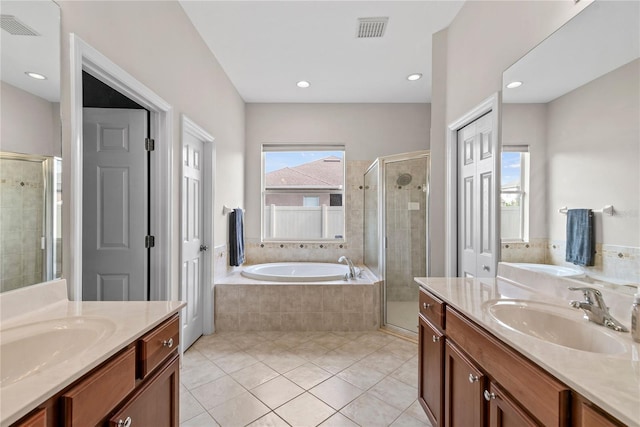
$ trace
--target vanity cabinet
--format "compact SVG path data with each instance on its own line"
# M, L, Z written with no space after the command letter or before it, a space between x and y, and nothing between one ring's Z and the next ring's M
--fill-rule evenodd
M57 394L38 406L37 410L14 424L13 427L62 427L110 426L114 427L137 426L171 427L179 425L179 317L175 315L135 341L128 344L125 348Z
M443 368L445 339L442 331L444 324L444 304L436 298L424 292L420 292L420 313L418 317L419 349L419 371L418 400L434 426L441 425L444 408L443 394L444 390L444 373Z
M483 393L485 381L485 376L482 371L451 342L447 340L445 354L445 408L444 425L448 427L484 427L484 411Z

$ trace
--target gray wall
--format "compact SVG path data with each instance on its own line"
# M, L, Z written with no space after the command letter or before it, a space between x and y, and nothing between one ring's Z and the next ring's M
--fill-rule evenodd
M253 239L260 239L261 167L261 143L345 143L347 162L355 160L373 160L378 157L398 153L429 149L430 104L286 104L246 104L246 210L246 238Z

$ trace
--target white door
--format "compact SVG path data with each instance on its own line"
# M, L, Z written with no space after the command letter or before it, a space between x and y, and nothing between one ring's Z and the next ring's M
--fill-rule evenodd
M182 263L181 298L187 304L182 313L183 335L183 351L190 347L203 333L203 311L202 290L204 267L204 253L207 249L208 242L204 242L203 235L203 210L204 204L203 179L204 143L190 134L184 132L183 137L182 217L181 231L182 241Z
M496 196L495 183L496 140L492 132L494 114L490 112L461 129L457 132L458 152L458 277L495 277L497 262Z
M82 284L83 300L113 301L147 300L147 250L144 245L147 232L147 155L145 149L145 140L147 129L147 112L142 110L83 108L83 199Z

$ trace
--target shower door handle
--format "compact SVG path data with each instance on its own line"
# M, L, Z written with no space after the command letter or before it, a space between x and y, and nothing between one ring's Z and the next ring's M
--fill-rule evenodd
M210 248L206 245L201 245L200 247L200 251L206 251Z

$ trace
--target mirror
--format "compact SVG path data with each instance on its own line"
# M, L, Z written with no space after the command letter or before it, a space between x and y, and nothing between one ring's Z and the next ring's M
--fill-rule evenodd
M502 141L505 151L518 147L528 153L524 180L529 180L520 186L525 198L524 239L502 240L502 261L565 264L566 218L563 208L589 208L594 210L596 247L595 265L586 270L591 276L602 276L623 282L639 283L640 279L640 177L638 163L640 156L640 58L640 2L595 1L503 73ZM518 167L517 162L504 161L502 189L517 185L509 169ZM613 216L601 211L608 205L613 205ZM502 235L517 236L516 229ZM520 87L510 88L514 82L521 82ZM503 152L503 158L514 153ZM503 228L510 225L504 220Z
M0 3L1 23L1 75L0 191L0 231L2 235L0 250L0 291L6 291L60 277L62 261L61 206L62 202L61 183L61 126L59 101L60 97L60 11L57 4L49 0L23 1L4 1Z

